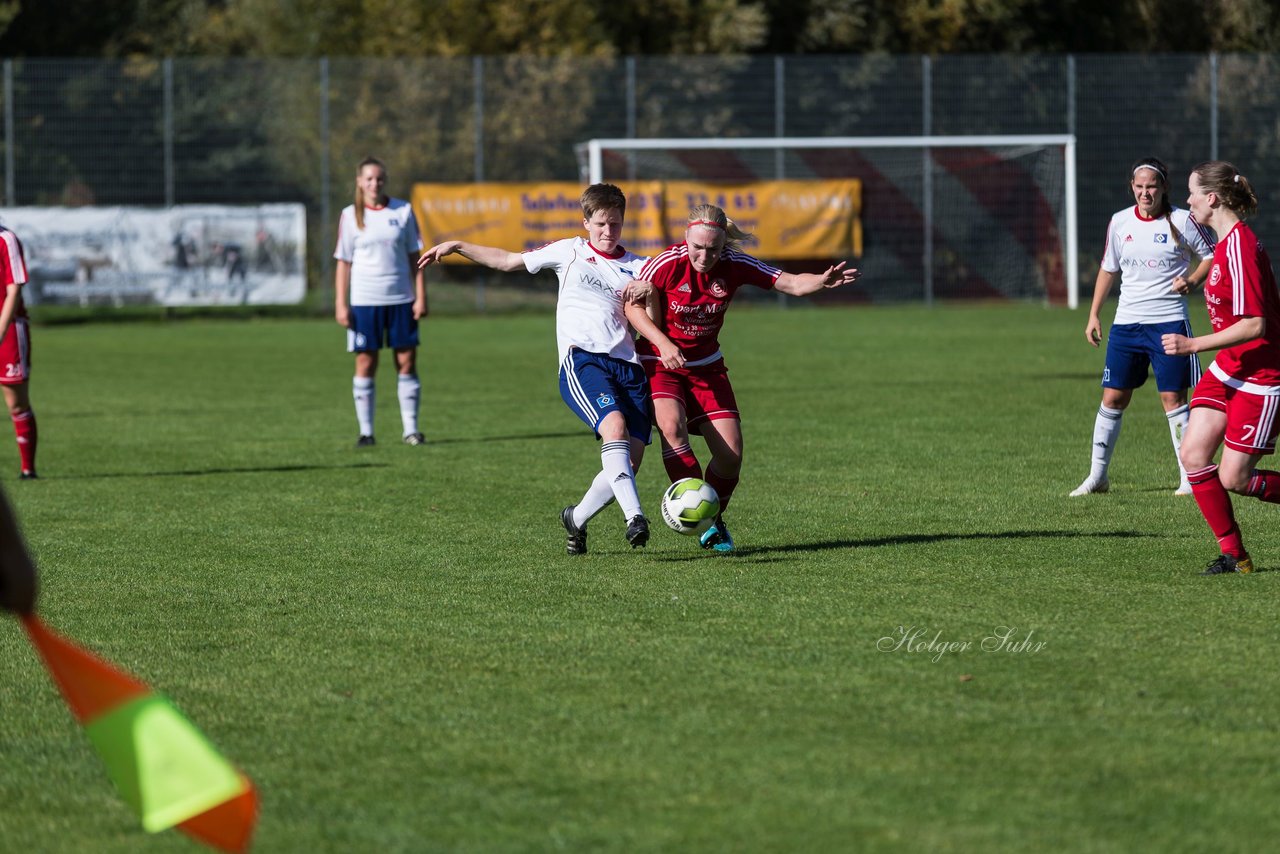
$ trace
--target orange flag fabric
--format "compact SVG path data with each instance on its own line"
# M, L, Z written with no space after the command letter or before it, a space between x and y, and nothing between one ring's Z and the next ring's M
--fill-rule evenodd
M207 845L236 854L247 850L256 821L259 800L251 780L224 759L201 732L164 697L139 680L48 628L34 614L21 617L24 628L76 718L82 725L124 799L139 813L145 830L156 832L175 826Z

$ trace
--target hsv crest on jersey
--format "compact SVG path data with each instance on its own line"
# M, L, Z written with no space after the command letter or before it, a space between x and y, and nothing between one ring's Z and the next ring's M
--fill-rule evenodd
M601 394L596 401L598 407L603 408L611 405L614 401L613 396L606 394Z
M1154 235L1154 242L1164 244L1168 242L1168 235L1164 233L1158 233Z

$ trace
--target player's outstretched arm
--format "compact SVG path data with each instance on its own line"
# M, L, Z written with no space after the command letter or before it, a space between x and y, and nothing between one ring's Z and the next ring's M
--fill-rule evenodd
M840 262L820 274L793 274L782 271L775 283L775 289L790 296L806 296L824 289L837 287L854 282L859 278L859 271L855 268L845 269L845 262Z
M35 606L37 587L37 576L35 567L22 540L15 520L6 500L0 494L0 607L22 614L32 613Z
M436 245L425 251L418 262L418 268L423 269L448 255L459 254L474 262L495 270L510 272L526 269L521 254L510 252L500 248L479 245L462 241L448 241Z

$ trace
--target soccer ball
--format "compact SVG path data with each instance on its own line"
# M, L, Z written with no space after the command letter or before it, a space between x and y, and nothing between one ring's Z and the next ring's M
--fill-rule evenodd
M671 529L682 535L700 534L710 527L720 509L720 499L714 488L703 480L696 478L684 478L673 483L664 493L661 503L662 518Z

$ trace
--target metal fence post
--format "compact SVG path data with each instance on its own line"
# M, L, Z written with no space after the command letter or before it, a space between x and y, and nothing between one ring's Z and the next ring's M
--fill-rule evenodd
M167 57L163 62L163 142L164 174L164 195L166 208L172 208L175 204L174 122L173 75L174 68L172 57Z
M1218 52L1214 51L1209 54L1210 77L1210 160L1218 160L1219 142L1218 56Z
M330 92L329 61L328 57L321 57L319 61L319 90L320 179L321 187L320 202L321 230L327 229L331 220L330 206L331 202L330 149L330 123L329 108ZM333 287L333 260L328 252L322 252L322 273L324 280L323 288L327 291ZM323 248L326 242L322 240L318 244Z
M626 91L626 138L635 138L637 131L637 122L636 61L634 56L628 56L625 61ZM627 156L628 160L628 180L634 181L636 177L636 155L634 151L630 151Z
M474 97L474 181L478 183L484 181L484 94L483 90L484 76L483 57L476 55L473 59ZM476 307L479 312L485 311L485 283L481 280L476 289Z
M785 136L785 59L780 55L775 57L774 66L775 120L775 137L781 138ZM781 180L785 178L785 150L779 147L775 152L775 178ZM777 305L783 308L787 307L789 302L787 295L779 291L776 298Z
M16 198L14 159L15 137L13 95L13 81L12 60L7 58L4 62L3 82L5 107L4 112L5 138L5 197L4 202L6 206L16 206Z
M923 235L924 301L927 306L932 306L934 297L933 242L933 182L931 149L926 146L922 152L922 193ZM927 55L922 55L922 135L932 136L931 85L931 58Z

